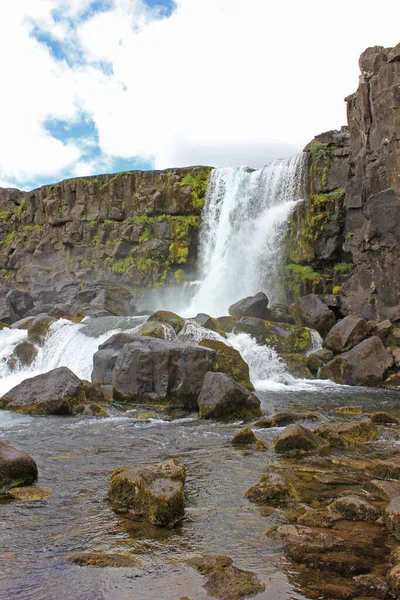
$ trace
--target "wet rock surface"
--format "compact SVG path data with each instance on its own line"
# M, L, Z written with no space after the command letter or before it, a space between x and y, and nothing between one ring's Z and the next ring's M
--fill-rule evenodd
M31 485L38 479L38 468L36 462L27 454L3 442L0 442L0 495L3 495L13 488Z
M259 399L245 388L231 379L224 373L216 373L208 372L205 376L198 400L199 411L200 417L208 419L213 418L227 421L237 419L250 419L261 415L260 403Z

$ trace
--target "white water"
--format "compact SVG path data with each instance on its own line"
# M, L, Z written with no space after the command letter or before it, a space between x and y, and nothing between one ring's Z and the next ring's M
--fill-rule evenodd
M202 216L202 226L200 236L200 282L187 314L205 312L214 316L226 314L229 306L241 298L262 291L266 292L271 300L276 300L279 277L279 267L281 250L280 243L290 213L300 198L305 154L300 154L290 159L276 161L258 171L250 171L244 167L215 169L211 174Z

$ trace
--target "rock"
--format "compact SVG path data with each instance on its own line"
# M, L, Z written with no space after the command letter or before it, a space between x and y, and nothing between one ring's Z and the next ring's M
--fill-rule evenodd
M374 576L369 574L355 576L353 579L357 584L358 592L366 597L370 599L385 599L389 596L389 591L387 583L379 577Z
M254 317L260 319L268 320L270 312L268 308L268 298L264 293L260 292L254 296L250 296L240 300L229 307L228 311L231 316L236 317L240 319L244 317Z
M320 368L318 372L318 377L324 379L331 379L337 383L349 385L372 386L378 385L383 381L385 373L389 367L393 365L393 358L388 350L383 345L381 340L376 335L360 343L351 350L336 357L325 365Z
M243 600L257 595L261 593L265 590L265 585L261 584L256 574L251 572L240 569L234 566L231 558L227 556L212 554L204 554L188 559L187 564L195 569L202 575L208 579L204 587L208 594L221 600Z
M261 477L260 482L247 490L244 495L252 502L259 504L272 504L277 503L291 499L297 499L297 495L294 488L282 475L271 473Z
M369 335L371 328L370 324L366 320L356 316L350 315L339 321L329 332L323 344L329 349L337 353L347 352L364 340Z
M38 354L38 350L32 343L25 341L20 343L15 347L11 358L15 358L22 366L30 366L36 359Z
M307 351L311 345L311 335L308 329L300 327L295 327L289 324L275 323L252 317L246 317L238 321L234 329L234 333L247 333L256 339L257 343L271 346L279 353L301 353Z
M318 295L314 294L301 297L291 308L291 312L297 324L317 330L322 336L325 336L335 323L335 318L334 313L330 310L326 304L322 302Z
M285 412L283 413L278 413L274 415L268 417L264 417L254 423L254 427L262 428L279 427L285 426L290 424L295 423L301 420L321 420L321 418L318 414L310 412Z
M0 495L6 494L10 489L33 484L38 479L38 468L36 462L27 454L5 443L0 442Z
M400 597L400 564L399 564L397 565L391 569L387 575L387 580L389 587L389 588L393 593L395 595L395 599Z
M291 424L284 429L275 441L274 446L276 453L285 453L293 451L302 451L306 452L320 449L328 445L327 443L321 442L321 439L308 429L298 424Z
M326 528L331 528L337 521L342 519L342 516L340 514L333 511L323 510L316 510L310 509L301 515L297 520L297 524L309 527Z
M282 354L281 357L285 363L290 374L298 378L307 379L315 379L308 367L308 360L306 356L301 354L290 353L288 354Z
M384 380L383 385L391 389L395 389L399 387L400 385L400 373L393 373L390 375Z
M184 484L186 476L186 469L175 460L170 460L163 463L148 466L132 467L127 466L116 469L111 478L109 490L109 498L142 515L151 523L158 526L171 527L184 517Z
M217 332L218 330L218 325L215 319L208 315L204 313L200 313L196 315L196 316L193 320L200 325L205 328Z
M119 333L108 339L94 355L92 378L93 384L112 385L114 398L122 401L137 402L165 403L197 409L197 401L206 373L211 370L215 354L213 350L192 344L168 341L132 334Z
M236 446L245 447L251 447L257 450L263 451L268 449L268 444L257 438L254 433L249 427L245 427L235 434L231 441L232 445Z
M393 356L395 365L398 369L400 366L400 348L396 348L396 349L392 351Z
M386 412L379 412L375 413L371 413L367 415L374 423L378 425L382 425L391 424L396 425L400 424L400 420L394 416Z
M400 480L400 456L393 456L395 457L382 461L381 461L370 469L370 474L373 478L385 480Z
M30 487L19 487L10 489L7 493L7 497L10 498L19 503L28 502L28 503L35 502L41 502L46 500L52 495L52 491L47 488L41 488L35 485Z
M180 332L184 325L184 319L172 312L159 310L148 317L148 322L155 322L153 321L159 322L166 323L172 326L176 333Z
M333 359L333 354L330 350L326 349L321 349L312 353L307 356L307 366L312 374L316 374L321 367L328 362Z
M131 309L130 304L132 297L131 293L124 287L117 285L109 285L99 289L95 298L90 303L90 305L99 310L105 310L114 315L119 316L131 316Z
M10 325L18 319L18 315L16 314L10 301L2 290L0 290L0 322Z
M248 364L244 361L240 353L232 347L220 341L206 338L199 342L199 345L205 347L209 348L215 351L215 356L213 364L213 371L225 373L235 381L251 391L254 391L254 387L250 380Z
M320 554L343 548L343 540L334 535L327 533L319 532L309 527L294 525L282 525L265 533L281 540L285 546L285 550L291 558L297 562L302 562L302 558L309 554Z
M270 313L268 319L269 321L281 323L294 324L294 319L290 312L290 308L286 305L282 304L274 304L269 307L269 311Z
M400 495L400 482L394 481L371 480L364 483L364 489L375 497L375 498L389 502L396 497Z
M238 419L249 419L261 415L260 402L258 398L248 390L233 380L224 373L216 373L208 372L205 377L198 400L198 404L200 412L200 417L208 419L212 418L226 421Z
M31 342L43 345L44 342L51 326L56 320L48 315L44 316L37 316L28 327L28 337Z
M157 322L145 322L135 331L139 335L146 336L160 339L169 340L176 339L176 335L174 330L171 325L165 323Z
M362 408L359 406L342 406L344 407L339 407L334 409L334 413L340 415L361 415L362 413Z
M103 394L88 382L82 381L71 371L65 367L60 367L46 373L27 379L6 393L0 400L0 407L9 410L25 414L54 414L58 415L75 414L78 406L91 401L105 402L106 400Z
M67 561L77 565L93 568L115 567L127 567L129 568L141 566L141 561L131 554L116 552L110 553L103 551L93 551L89 552L74 552L68 553L65 557Z
M360 444L374 441L379 439L379 433L374 423L370 419L366 418L356 422L352 422L333 424L325 424L314 432L324 440L328 441L331 446L341 448L349 448Z
M10 303L18 318L22 318L34 307L34 303L32 297L29 292L18 290L12 290L7 293L6 298Z
M336 513L341 514L344 519L352 521L359 521L374 522L380 517L380 512L375 507L365 500L357 496L353 495L349 496L341 497L333 501L329 506L329 510L332 510Z
M228 333L232 332L236 324L238 319L236 317L228 316L223 316L215 319L217 326L218 330Z
M389 504L384 508L383 516L384 522L386 526L393 534L397 540L400 540L400 495L391 500Z
M383 340L384 339L393 333L394 329L393 325L389 319L388 319L381 322L374 327L372 331L374 336L375 335L379 337Z

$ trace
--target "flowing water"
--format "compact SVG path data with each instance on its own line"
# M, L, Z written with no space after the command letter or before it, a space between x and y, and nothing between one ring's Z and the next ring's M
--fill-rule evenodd
M229 442L242 424L201 421L195 413L169 413L148 406L112 407L109 417L26 416L0 410L0 439L32 455L39 465L39 486L51 490L51 495L38 501L3 499L0 503L0 600L179 600L186 596L195 600L211 598L203 587L205 580L185 563L187 558L203 551L229 555L238 567L255 571L267 589L256 597L260 600L301 600L310 597L297 586L291 566L283 559L282 547L264 534L265 529L285 521L280 509L267 517L243 496L277 460L272 446L279 429L258 429L257 436L271 445L265 453L237 451ZM202 278L187 315L198 311L223 314L232 302L262 289L274 299L281 233L287 217L300 196L303 155L289 161L280 161L256 173L243 169L218 169L213 172L205 208L202 253ZM298 380L290 375L274 350L257 344L249 335L229 334L225 342L238 350L249 365L250 376L265 412L305 409L317 411L323 420L335 420L333 408L345 405L361 405L364 411L389 409L398 414L398 391L354 389L319 381ZM66 365L81 378L90 379L94 354L101 343L120 330L135 332L146 317L104 317L75 324L63 319L53 324L33 366L14 370L9 360L16 345L27 338L27 331L15 329L0 331L0 395L24 379ZM174 529L160 529L116 513L106 498L111 473L119 466L159 462L169 458L178 458L187 466L186 518ZM67 554L76 551L132 552L140 561L137 567L90 568L72 565ZM189 318L179 335L166 326L166 338L194 342L206 337L223 340L217 333L203 328ZM376 442L376 451L388 454L400 448L395 435ZM320 346L320 337L313 331L313 348ZM332 461L338 458L333 451Z

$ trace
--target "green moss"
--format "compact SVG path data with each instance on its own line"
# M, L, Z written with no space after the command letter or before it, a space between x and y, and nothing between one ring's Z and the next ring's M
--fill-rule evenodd
M5 222L8 220L11 214L11 212L9 211L0 211L0 221Z
M332 293L334 295L339 295L341 291L341 286L335 286L334 288L333 286Z
M186 262L188 255L188 247L187 243L179 241L175 241L170 244L169 249L169 254L168 259L172 264L176 263L177 264L181 264Z
M185 276L185 273L183 269L178 269L174 274L175 281L178 283L181 283Z
M341 262L335 264L334 269L335 272L348 272L352 269L353 265L350 263Z
M26 199L22 199L21 203L14 209L14 213L16 216L18 220L20 220L24 211L26 208Z
M134 262L133 257L129 256L122 259L117 260L116 262L110 265L110 272L114 274L124 274L127 270Z
M5 241L6 245L6 246L10 247L14 242L17 236L17 232L16 230L12 230L7 236Z
M310 265L301 265L292 263L284 266L284 269L289 272L297 278L304 282L313 282L318 283L322 277L320 273L314 271Z
M93 228L97 226L97 221L95 220L91 220L89 224L91 228Z
M210 171L209 169L202 169L196 175L190 174L186 175L180 183L180 187L191 186L192 207L196 210L203 208L204 204L204 200L207 188Z
M139 238L139 243L142 243L148 241L152 239L152 236L150 231L147 227L143 232L141 236Z
M157 262L153 259L149 258L140 258L136 263L136 269L139 271L148 271L152 269L156 263Z
M101 242L101 240L99 236L94 236L92 240L92 245L99 245Z

